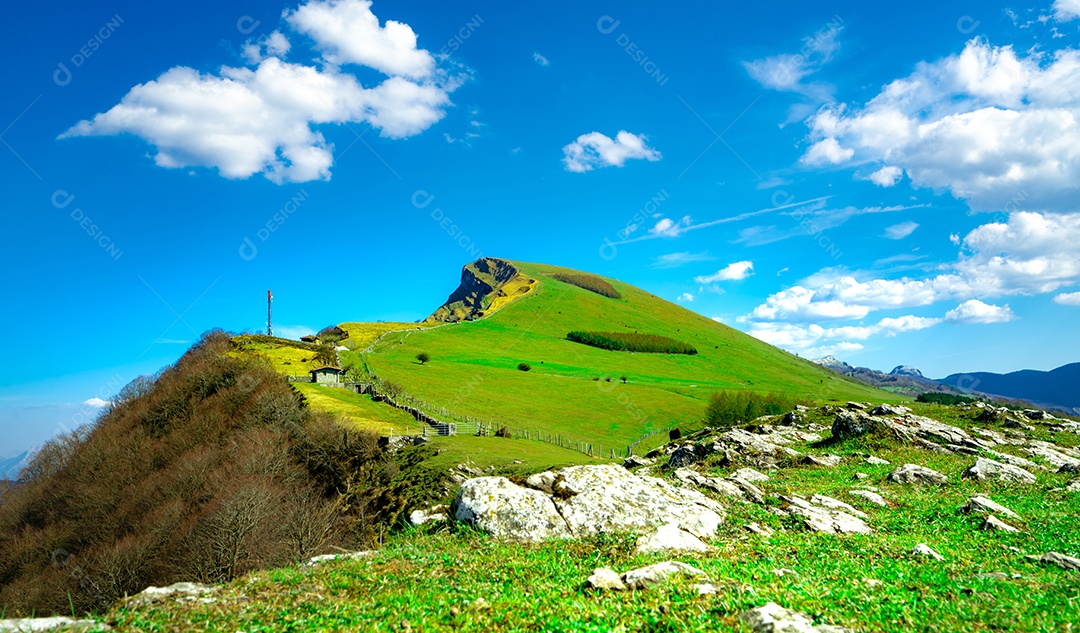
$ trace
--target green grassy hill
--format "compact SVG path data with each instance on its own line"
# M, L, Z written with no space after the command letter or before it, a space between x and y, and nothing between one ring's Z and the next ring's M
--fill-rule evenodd
M623 450L642 434L676 425L684 429L696 427L712 392L723 389L783 392L808 401L897 400L902 398L849 380L738 331L614 279L606 279L622 296L614 299L552 278L553 273L581 274L566 268L510 261L526 277L537 280L536 288L481 318L426 330L386 334L365 357L368 365L379 377L404 386L411 395L436 407L487 420L498 426L554 433ZM571 330L637 333L666 336L696 347L697 355L631 353L599 349L565 340ZM432 360L422 365L415 358L419 352L429 353ZM531 372L519 371L521 362L531 365Z

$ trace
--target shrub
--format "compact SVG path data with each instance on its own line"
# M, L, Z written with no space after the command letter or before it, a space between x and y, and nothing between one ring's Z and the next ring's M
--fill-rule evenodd
M525 362L522 362L517 365L517 369L524 372L527 372L531 370L531 365Z
M923 403L929 403L945 405L968 404L975 402L974 398L946 393L923 393L916 397L916 401Z
M416 359L423 365L430 360L430 356L427 352L422 352L417 354Z
M223 332L209 332L175 364L153 378L140 378L124 389L111 407L95 423L50 442L33 458L20 484L4 492L0 515L0 614L11 616L108 610L118 596L180 581L222 582L256 568L284 566L329 550L370 546L375 540L377 527L401 517L401 482L417 473L399 471L396 462L413 454L410 447L389 458L379 449L377 435L349 430L328 417L312 413L284 379L261 360L229 355L233 345Z
M771 393L765 394L749 391L722 391L713 394L706 408L705 417L706 424L713 427L730 428L739 423L745 423L764 415L777 415L793 409L798 402L789 395Z
M608 332L572 331L567 334L567 340L607 350L649 353L679 354L696 355L697 351L693 346L668 337L651 334Z
M623 384L626 384L628 381L628 377L624 375L620 376L620 379Z
M594 275L556 273L551 276L555 279L582 288L609 298L620 299L621 295L610 283Z
M509 438L511 435L510 431L507 427L503 426L496 430L493 436L505 438Z

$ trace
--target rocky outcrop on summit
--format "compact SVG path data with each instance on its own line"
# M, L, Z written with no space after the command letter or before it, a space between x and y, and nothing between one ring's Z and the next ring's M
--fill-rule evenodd
M460 286L448 297L446 302L428 318L426 322L455 322L480 318L504 305L510 301L529 292L535 285L535 280L527 278L510 261L494 258L482 258L463 267Z
M502 477L482 477L464 482L455 503L455 518L470 523L500 538L533 541L556 537L587 537L598 533L660 527L669 524L699 539L714 536L725 515L724 507L693 489L676 487L658 478L635 475L619 465L570 466L533 480L545 488L550 484L551 492L519 486Z

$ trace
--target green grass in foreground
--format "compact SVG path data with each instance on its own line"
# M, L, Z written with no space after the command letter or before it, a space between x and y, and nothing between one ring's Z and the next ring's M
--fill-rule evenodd
M369 559L255 573L226 586L214 604L187 603L111 612L110 620L123 631L194 630L262 631L401 630L444 631L739 631L738 613L771 601L859 631L956 633L990 631L1057 632L1074 630L1080 615L1080 574L1029 562L1022 554L1052 551L1080 555L1080 533L1076 528L1080 494L1050 491L1067 483L1069 475L1040 471L1038 486L1010 487L961 479L959 474L975 460L973 456L941 454L873 438L830 446L828 451L850 456L836 469L802 466L781 469L761 486L768 495L822 493L848 502L867 513L875 534L839 536L809 533L795 520L770 514L764 507L722 500L729 513L709 555L633 555L633 534L607 535L595 539L534 544L503 543L461 526L409 530L394 535ZM685 561L707 572L720 594L700 597L686 580L636 593L595 593L581 586L594 567L609 566L621 571L668 558ZM958 514L957 508L972 494L983 493L1020 514L1020 535L981 531L981 517ZM901 486L884 479L893 467L910 461L950 475L949 483L940 487ZM875 485L891 505L881 509L847 493L852 487ZM908 550L925 542L947 559L941 563L907 555ZM972 426L969 414L928 406L942 420ZM892 461L894 466L869 466L850 454L863 450ZM742 527L752 520L778 530L768 540L752 535ZM1062 434L1050 438L1063 445L1075 444L1076 435ZM799 451L820 452L806 445L793 445ZM797 574L776 575L783 567ZM870 477L856 482L856 472ZM474 606L481 597L488 607ZM719 475L731 469L712 468ZM983 575L1004 572L1004 578Z

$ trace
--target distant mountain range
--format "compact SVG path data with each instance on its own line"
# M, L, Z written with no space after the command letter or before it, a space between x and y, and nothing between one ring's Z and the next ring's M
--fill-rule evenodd
M953 374L937 381L943 384L961 388L965 390L1023 400L1042 406L1052 406L1072 411L1080 406L1080 363L1071 363L1049 371L1023 370L1002 374L986 372L975 372L963 374Z
M932 392L960 393L960 390L927 378L916 368L903 365L898 366L888 373L864 367L853 366L832 356L828 356L812 361L819 365L869 385L881 388L896 393L913 396L923 393Z
M19 473L29 459L30 451L28 450L20 453L12 457L0 459L0 480L7 479L15 480Z
M916 395L927 392L970 393L1002 398L1021 400L1046 408L1059 409L1074 413L1080 406L1080 363L1072 363L1050 371L1024 370L1003 374L984 372L958 373L939 379L926 378L917 368L901 365L886 373L868 368L853 366L830 355L813 361L817 364L870 385L905 395Z

